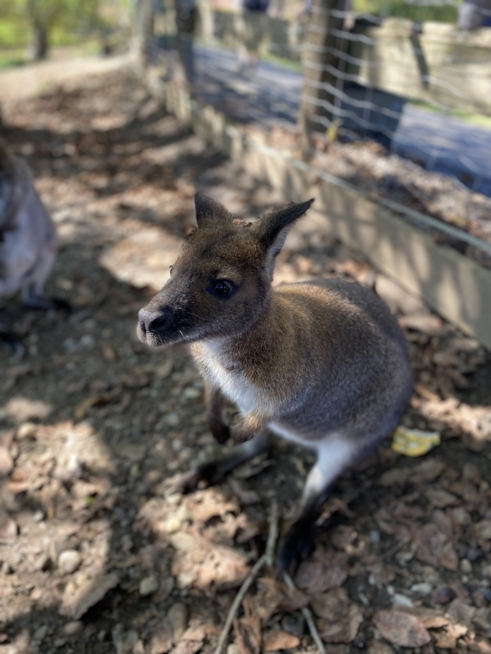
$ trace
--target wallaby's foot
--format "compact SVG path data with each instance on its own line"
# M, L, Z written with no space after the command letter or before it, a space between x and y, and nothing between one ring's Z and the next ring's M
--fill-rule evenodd
M61 310L69 314L73 312L73 306L67 300L53 298L53 299L30 294L23 299L24 305L30 309L43 311L54 310Z
M206 462L197 467L192 469L180 478L171 488L171 492L189 493L194 491L201 487L205 487L217 484L225 478L232 470L256 456L270 447L270 438L268 433L265 432L257 435L251 440L236 447L223 457Z
M172 493L177 493L187 494L195 491L201 488L205 488L216 484L223 480L227 473L223 468L220 460L208 462L190 470L181 477L177 481L171 488Z
M314 549L314 527L315 523L310 520L304 519L300 519L292 525L281 540L277 556L275 573L277 578L282 578L284 573L289 571L293 567L296 569L301 561L309 557L312 553Z

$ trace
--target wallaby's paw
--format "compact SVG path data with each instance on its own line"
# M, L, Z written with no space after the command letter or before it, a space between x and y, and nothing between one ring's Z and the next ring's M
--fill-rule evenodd
M231 434L230 428L226 425L222 423L218 424L210 424L210 430L216 441L221 445L225 444L230 438Z
M222 480L225 475L221 472L219 463L211 461L189 471L177 480L169 490L173 493L180 493L185 494L193 492L201 488L205 488L215 484Z
M198 489L199 483L201 479L198 469L192 469L186 473L178 478L178 480L173 483L170 488L170 494L176 493L185 494L190 493Z
M296 569L301 561L309 557L312 553L314 549L314 522L303 520L299 520L291 526L285 535L281 540L277 556L275 573L277 578L282 578L285 572L289 572L291 568Z

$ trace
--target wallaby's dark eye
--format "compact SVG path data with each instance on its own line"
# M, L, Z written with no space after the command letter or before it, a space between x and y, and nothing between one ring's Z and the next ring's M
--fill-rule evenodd
M233 283L227 280L219 280L212 282L212 288L214 293L220 296L226 296L231 294L235 287Z

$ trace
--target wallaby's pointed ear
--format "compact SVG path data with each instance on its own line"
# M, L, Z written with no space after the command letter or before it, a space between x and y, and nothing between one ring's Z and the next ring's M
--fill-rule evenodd
M264 249L268 254L268 266L274 267L275 258L281 251L290 227L299 218L308 210L314 201L314 198L308 201L297 204L292 203L283 209L274 212L265 216L255 223L253 229L256 235Z
M195 196L195 205L198 228L205 226L206 224L219 223L223 224L232 222L233 218L232 216L222 204L212 199L200 192L197 192Z

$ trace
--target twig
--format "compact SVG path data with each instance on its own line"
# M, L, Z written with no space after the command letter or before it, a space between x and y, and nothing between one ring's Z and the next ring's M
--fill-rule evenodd
M266 548L267 565L271 568L273 568L275 555L276 544L278 536L278 520L279 522L278 504L276 500L273 500L271 508L269 526L269 530Z
M315 643L318 649L320 654L326 654L326 650L317 630L312 614L309 608L305 607L301 609L304 617L308 625L311 636ZM284 572L283 576L286 584L291 590L295 590L296 588L293 581L288 573L289 572Z
M235 617L248 590L264 565L272 565L274 557L274 553L278 531L278 507L276 501L274 501L271 508L266 553L259 558L252 568L248 576L243 583L238 592L230 608L226 621L219 638L218 644L215 650L215 654L222 654L225 645Z
M393 547L388 549L386 552L381 554L382 559L385 559L391 556L392 556L401 550L406 545L411 541L408 539L406 539L399 542L394 546Z

